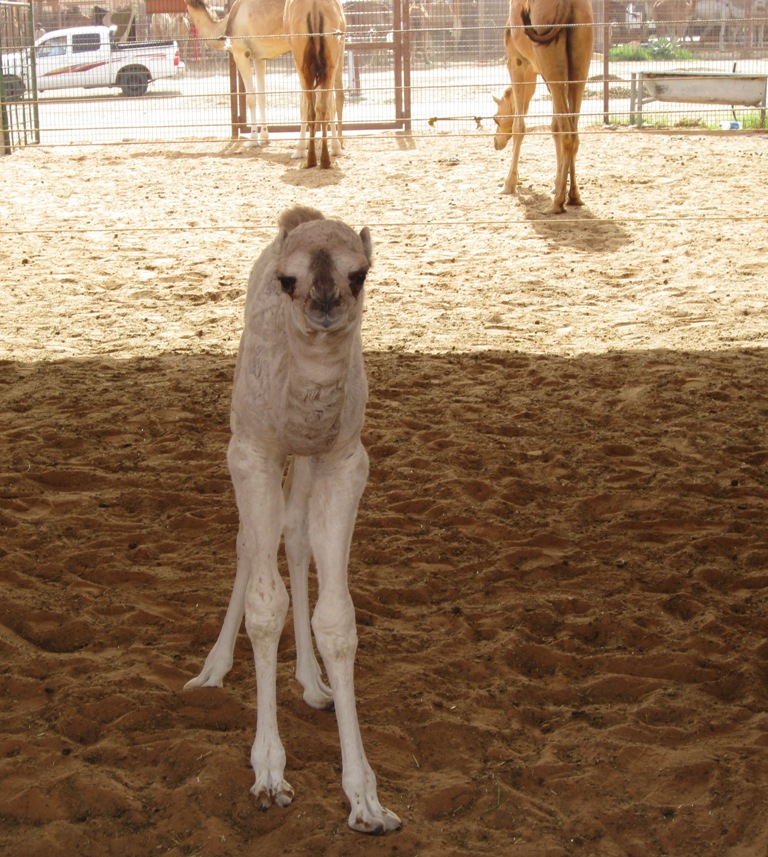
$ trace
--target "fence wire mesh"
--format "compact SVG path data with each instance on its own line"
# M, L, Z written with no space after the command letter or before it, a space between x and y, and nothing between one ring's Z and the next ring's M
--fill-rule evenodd
M585 89L580 121L583 132L605 124L700 128L765 128L765 82L768 77L768 46L765 41L766 0L699 0L695 15L658 20L661 0L649 5L594 0L594 52ZM345 130L351 134L379 133L382 128L403 128L416 135L493 133L493 97L509 85L503 38L509 5L503 0L450 4L445 0L418 0L407 5L391 0L353 0L345 5L348 30L343 72ZM78 6L35 3L37 43L61 27L111 23L120 39L128 45L166 39L176 41L181 61L171 75L153 80L144 94L127 96L125 86L49 88L47 75L38 72L37 91L28 86L24 95L8 92L7 51L3 111L13 114L33 103L39 119L39 136L32 140L47 145L132 143L182 140L203 141L230 139L234 133L230 58L220 39L203 37L183 14L148 14L142 1L125 18L96 6L92 14L82 14ZM278 139L298 134L300 87L292 56L288 52L266 63L266 120ZM529 129L549 130L553 107L547 86L540 77L526 118ZM10 145L25 145L31 139L16 134ZM746 97L733 83L752 87ZM213 7L214 15L224 16L226 9Z

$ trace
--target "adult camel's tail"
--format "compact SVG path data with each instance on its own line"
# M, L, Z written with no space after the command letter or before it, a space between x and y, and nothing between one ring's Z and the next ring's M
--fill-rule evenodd
M302 62L303 68L303 80L312 82L313 88L317 88L322 85L328 86L330 82L329 77L331 73L325 35L325 21L322 12L311 13L307 13L307 28L308 38Z
M519 19L514 21L516 25L524 27L524 32L527 38L538 44L545 45L554 41L571 21L571 4L566 0L524 0L517 8ZM536 24L532 23L532 14L537 20ZM535 13L531 13L534 8Z

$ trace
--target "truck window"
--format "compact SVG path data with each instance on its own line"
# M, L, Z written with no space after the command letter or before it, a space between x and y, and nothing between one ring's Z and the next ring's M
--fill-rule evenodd
M66 54L66 36L61 36L59 37L53 37L38 47L37 52L38 57L59 56Z
M79 53L97 50L101 47L100 35L97 33L88 33L84 34L73 34L72 41L73 49L73 53Z

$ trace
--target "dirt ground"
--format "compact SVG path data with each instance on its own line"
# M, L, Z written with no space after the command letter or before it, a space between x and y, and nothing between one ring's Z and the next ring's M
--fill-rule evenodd
M585 208L547 216L555 154L549 134L532 134L524 145L520 196L499 196L510 153L495 153L489 135L349 138L345 156L331 172L301 170L284 141L257 152L225 144L29 149L0 159L0 414L0 851L13 857L201 855L605 857L765 857L768 844L768 639L768 395L768 228L768 135L660 134L602 130L583 134L579 162ZM260 813L249 795L256 690L248 640L241 632L233 671L223 689L182 692L215 639L233 580L237 518L225 461L229 398L247 274L283 208L300 201L372 231L377 259L367 286L364 341L371 392L364 435L372 470L357 524L350 569L358 619L357 698L364 738L382 799L405 823L397 834L370 839L347 829L335 717L306 707L293 676L291 619L281 644L278 699L294 804Z

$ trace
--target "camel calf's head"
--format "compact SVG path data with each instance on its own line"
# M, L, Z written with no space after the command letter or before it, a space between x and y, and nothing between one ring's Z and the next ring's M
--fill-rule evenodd
M496 150L503 150L511 138L513 129L513 103L511 87L508 87L505 91L501 98L493 97L497 107L496 113L493 117L497 127L496 133L494 137L494 145Z
M315 209L300 208L287 211L280 219L281 232L278 241L277 280L282 291L289 300L289 312L296 327L305 334L316 332L334 333L348 330L361 322L364 282L372 261L372 245L369 230L365 227L359 234L341 221L326 219Z

